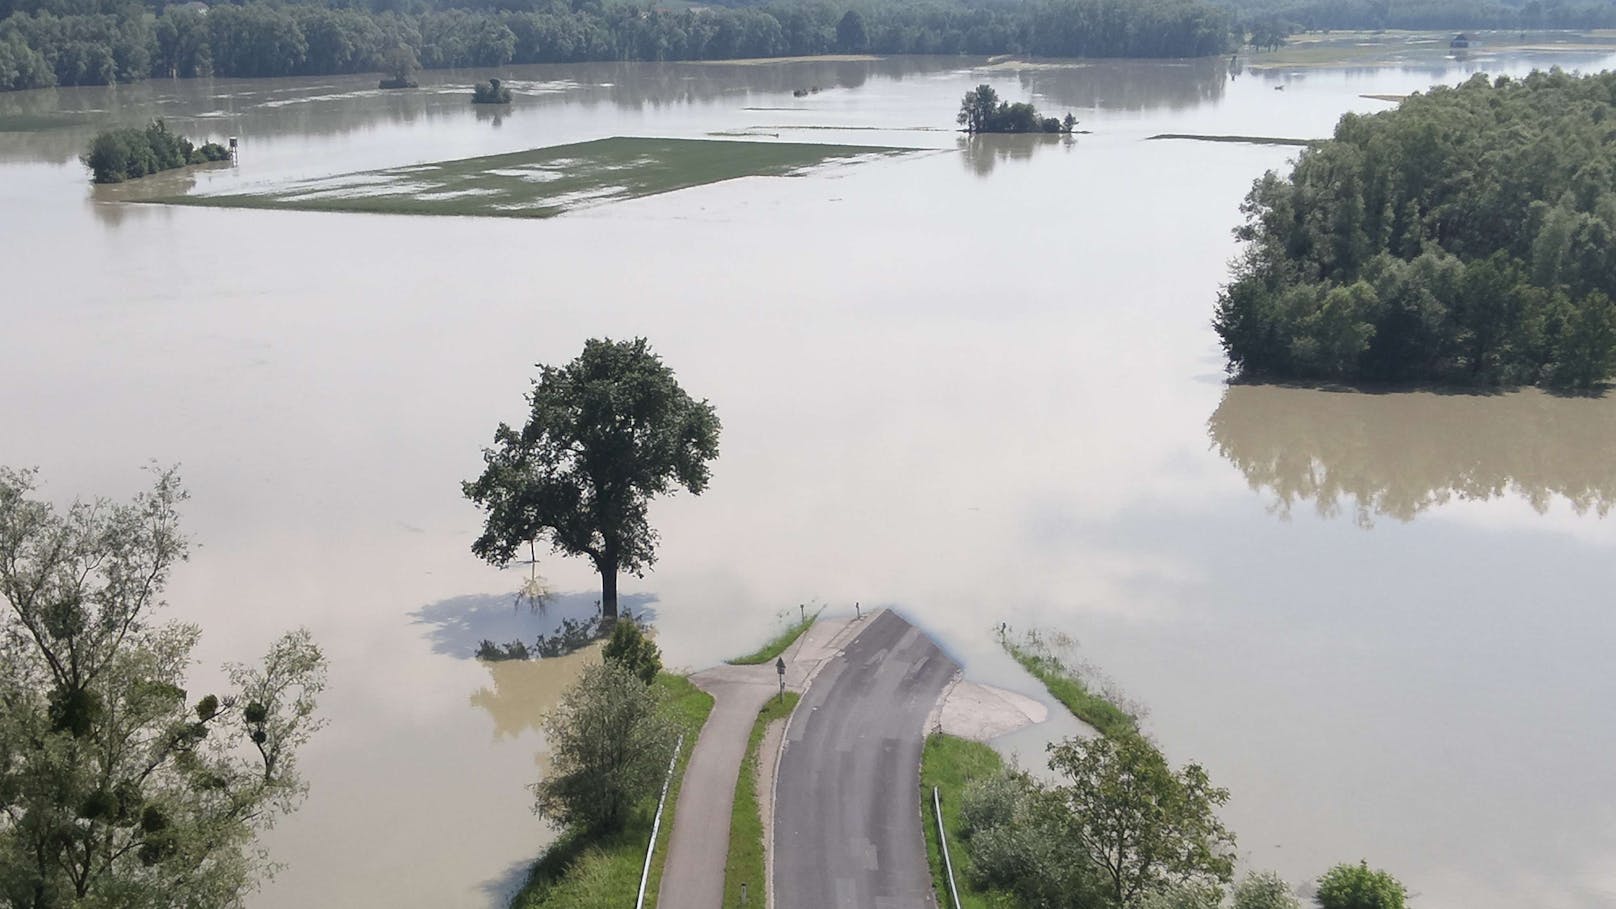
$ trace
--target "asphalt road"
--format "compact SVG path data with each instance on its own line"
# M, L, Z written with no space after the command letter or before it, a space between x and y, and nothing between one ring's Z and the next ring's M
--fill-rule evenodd
M796 711L787 735L775 789L774 850L774 888L776 909L919 909L936 906L922 835L919 790L919 768L926 717L958 668L929 638L889 610L878 617L819 672Z

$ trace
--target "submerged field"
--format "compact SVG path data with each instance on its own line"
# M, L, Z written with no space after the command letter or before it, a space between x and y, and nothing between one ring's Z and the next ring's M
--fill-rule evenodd
M1505 53L1556 54L1603 54L1616 49L1616 34L1608 30L1581 31L1469 31L1471 46L1457 50L1449 45L1457 33L1448 31L1326 31L1292 35L1279 50L1251 54L1247 62L1250 69L1356 66L1399 66L1442 65L1449 61L1492 60Z
M184 205L405 214L549 217L582 207L648 196L747 176L791 176L831 162L846 163L905 152L902 148L795 143L617 137L519 152L376 170L302 181L255 193L163 197L154 201Z

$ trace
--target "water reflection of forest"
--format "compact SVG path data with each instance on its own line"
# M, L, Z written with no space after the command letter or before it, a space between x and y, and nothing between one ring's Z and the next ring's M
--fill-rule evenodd
M524 109L570 104L635 109L706 103L729 95L742 105L748 93L785 96L802 87L856 88L872 78L898 79L958 67L956 58L898 57L874 61L811 60L767 65L715 63L625 63L539 64L490 70L432 71L418 74L418 90L379 91L375 74L302 78L153 80L130 85L35 90L0 94L0 160L68 162L79 154L98 130L114 125L134 125L161 116L186 134L211 135L222 133L258 136L336 136L369 129L378 124L461 120L474 114L469 98L470 85L491 75L503 78L517 92L512 107L488 118L491 127ZM7 122L28 123L31 128L6 131ZM53 119L62 124L56 128L37 128Z
M1311 502L1320 516L1333 517L1349 509L1359 526L1371 526L1376 515L1408 521L1430 508L1455 500L1487 500L1515 494L1541 513L1558 497L1567 500L1578 514L1608 515L1616 493L1616 398L1559 398L1534 390L1489 396L1424 393L1365 394L1270 386L1231 385L1207 426L1215 449L1243 472L1251 488L1274 495L1273 510L1284 516L1299 502Z
M1132 111L1189 109L1222 98L1229 76L1229 60L1221 56L1193 60L1168 62L1135 60L1093 61L1075 65L1034 66L1018 70L1017 75L1022 86L1034 94L1039 106L1058 116L1068 108Z

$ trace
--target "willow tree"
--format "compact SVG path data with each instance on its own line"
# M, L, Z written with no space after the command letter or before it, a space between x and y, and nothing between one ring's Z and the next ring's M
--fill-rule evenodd
M483 451L486 468L478 479L463 484L463 493L487 512L484 530L471 547L476 555L498 566L509 564L520 549L541 538L562 554L589 557L602 578L602 619L612 623L618 615L618 574L625 571L640 576L655 561L658 536L647 520L649 499L680 488L699 495L710 481L708 462L716 456L720 423L710 403L692 399L642 337L629 341L590 339L579 357L561 367L542 365L529 393L530 417L520 431L501 422L494 435L494 446Z
M153 490L128 503L76 502L63 510L35 498L33 474L0 468L0 905L30 909L86 906L206 909L238 905L268 867L255 835L298 804L305 790L295 766L296 752L316 728L315 697L324 685L325 662L305 631L288 634L271 647L262 665L227 667L228 690L192 698L185 687L199 630L193 625L154 620L170 569L187 554L175 507L185 497L173 473L160 474Z

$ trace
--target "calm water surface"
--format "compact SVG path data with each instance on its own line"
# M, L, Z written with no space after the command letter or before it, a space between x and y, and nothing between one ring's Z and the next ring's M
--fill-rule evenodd
M570 359L587 337L648 335L694 394L712 398L725 424L711 491L655 506L664 543L656 572L626 584L674 664L698 667L754 645L800 602L892 604L929 628L983 679L1030 690L985 632L999 621L1060 629L1152 714L1149 725L1175 759L1198 759L1235 795L1226 813L1248 861L1303 882L1337 861L1366 858L1403 876L1423 909L1616 907L1616 673L1612 673L1616 399L1351 393L1226 385L1209 318L1249 182L1294 149L1145 139L1164 132L1324 137L1342 112L1384 109L1361 94L1409 92L1479 70L1523 72L1550 59L1512 58L1416 69L1228 73L1225 61L999 68L949 58L837 64L552 66L512 69L518 101L498 117L464 103L474 73L431 73L418 93L373 92L373 78L176 83L0 96L0 113L76 111L82 125L1 137L0 463L40 465L54 495L133 493L147 459L180 463L193 495L186 517L200 544L170 589L175 614L204 623L203 666L258 653L281 628L308 624L331 656L330 727L306 753L312 797L267 843L288 868L253 901L254 909L308 906L480 907L497 904L550 835L527 810L544 743L535 722L577 663L487 668L468 657L479 639L525 637L592 606L595 579L583 562L544 560L557 603L542 617L511 608L519 573L490 570L467 552L480 516L458 496L497 420L518 420L533 363ZM786 140L899 144L935 152L783 179L747 179L533 222L167 208L121 202L150 188L91 189L74 157L97 127L161 113L190 135L241 136L240 166L158 178L158 188L229 191L308 177L619 135L693 136L754 128ZM961 93L979 82L1084 122L1076 140L960 139L948 129ZM1010 743L1032 761L1048 731Z

